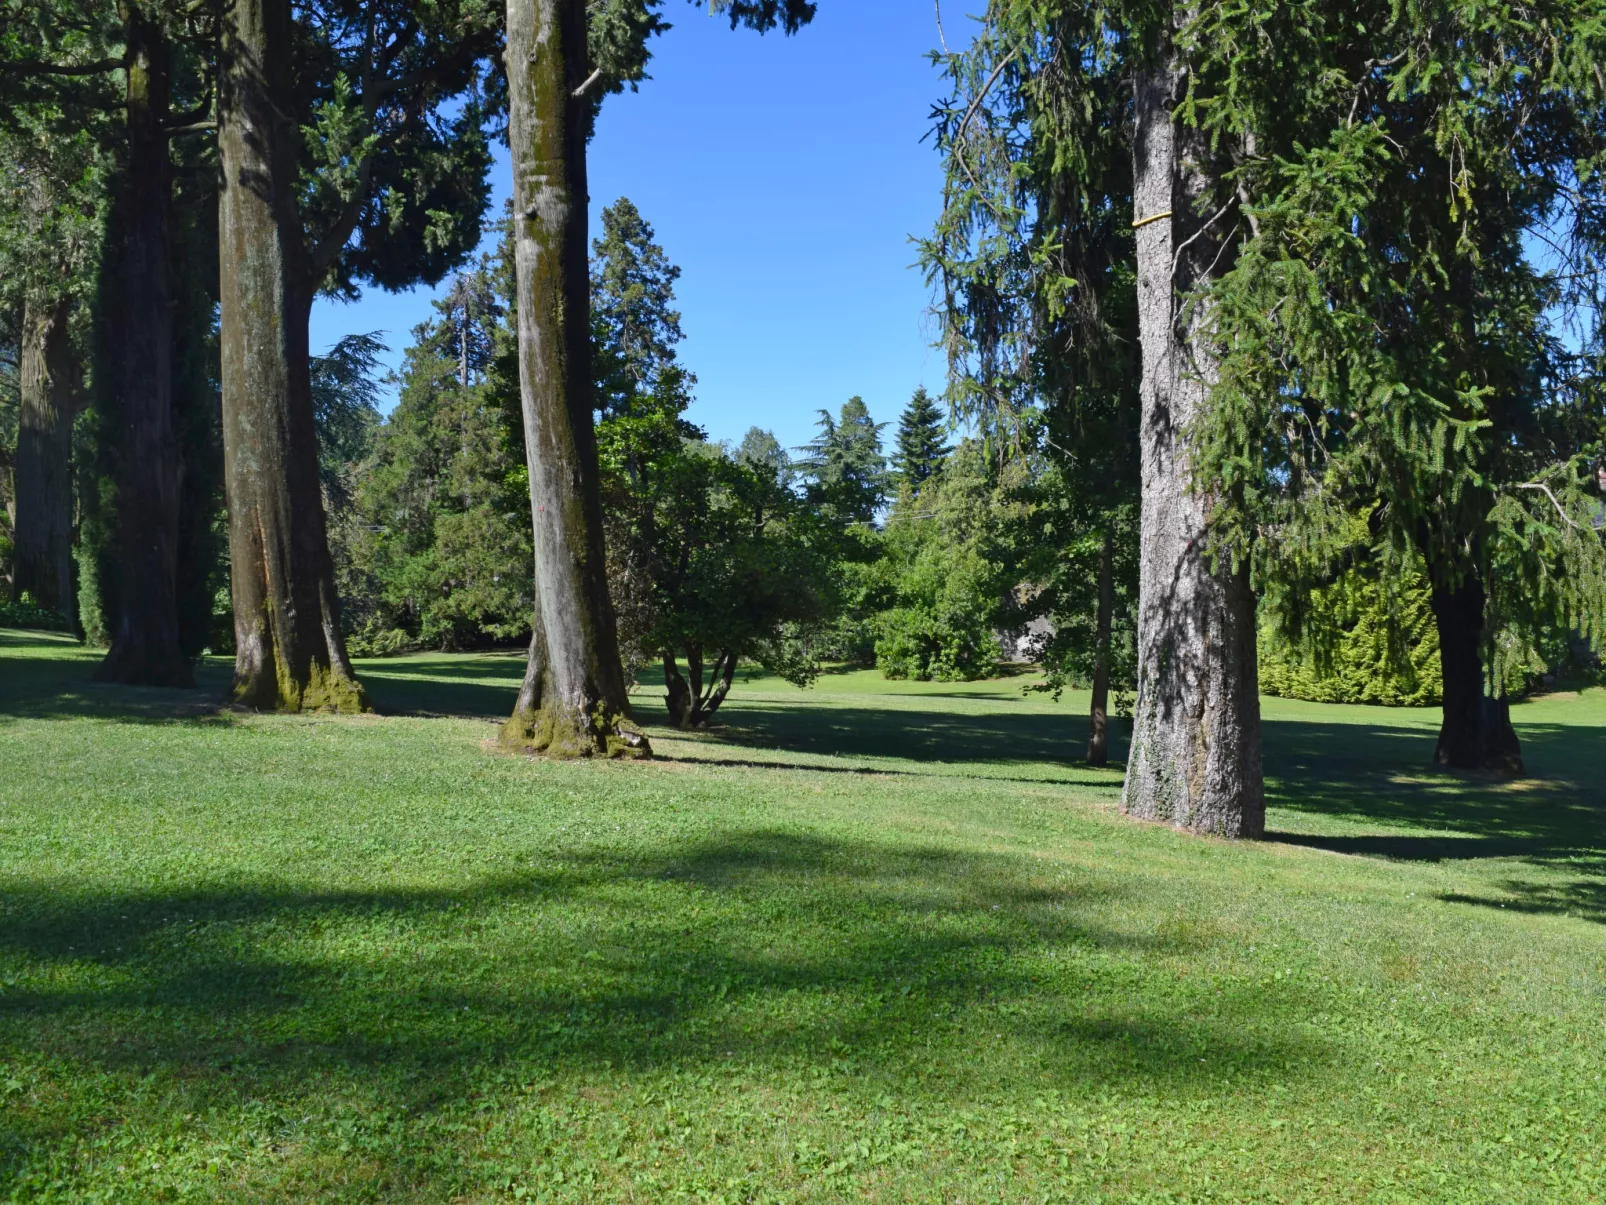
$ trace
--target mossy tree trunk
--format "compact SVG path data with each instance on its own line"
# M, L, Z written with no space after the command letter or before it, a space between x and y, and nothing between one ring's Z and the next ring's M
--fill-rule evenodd
M42 299L29 294L24 306L20 355L19 425L13 475L15 504L12 589L17 598L27 593L37 605L55 610L72 620L74 608L72 581L72 489L71 438L74 417L80 402L81 378L69 335L70 300L66 296Z
M1454 588L1435 586L1430 596L1439 637L1443 692L1443 718L1434 756L1434 764L1463 769L1481 769L1520 775L1524 770L1519 739L1511 723L1508 700L1498 695L1492 697L1485 693L1484 669L1480 653L1484 621L1485 591L1480 579L1471 575Z
M599 467L592 415L585 154L591 106L576 91L587 76L586 0L508 0L506 34L513 172L520 380L534 532L536 619L529 671L503 738L511 745L560 757L650 755L648 743L631 719L605 573Z
M1100 553L1098 573L1098 594L1095 624L1095 656L1090 706L1089 733L1086 760L1090 766L1102 767L1108 764L1108 700L1111 672L1111 641L1114 601L1113 566L1113 533L1106 531Z
M1265 828L1253 597L1246 571L1213 564L1206 548L1210 492L1190 480L1185 439L1188 426L1205 403L1216 370L1206 334L1209 314L1202 304L1183 307L1181 301L1227 258L1220 222L1211 227L1200 208L1219 205L1220 179L1206 135L1173 117L1187 86L1187 65L1166 37L1135 82L1134 191L1142 368L1140 391L1141 513L1137 694L1123 805L1128 813L1197 832L1236 837L1258 836Z
M171 269L172 169L169 154L170 51L162 30L135 5L125 7L127 160L117 185L106 278L110 294L108 330L116 422L113 453L117 498L112 553L117 605L112 619L111 648L94 675L98 680L131 684L194 686L193 671L180 640L177 603L180 482L180 459L173 414L173 319L175 302Z
M219 144L223 178L219 207L223 431L236 649L234 696L245 705L267 709L355 711L368 704L345 652L318 477L307 337L313 278L297 208L297 133L290 123L291 14L289 0L229 0L222 20L219 83Z

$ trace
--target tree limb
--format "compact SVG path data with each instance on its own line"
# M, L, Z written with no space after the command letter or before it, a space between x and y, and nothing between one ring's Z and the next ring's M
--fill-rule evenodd
M1540 482L1518 483L1514 488L1543 492L1550 501L1563 521L1575 530L1581 531L1585 530L1566 513L1560 502L1548 486Z
M371 149L364 157L358 169L356 185L340 217L311 251L312 282L316 285L323 277L355 230L368 196L375 151Z
M121 69L125 66L122 58L100 60L79 64L56 64L39 61L0 63L0 73L19 75L55 75L76 76L91 75Z

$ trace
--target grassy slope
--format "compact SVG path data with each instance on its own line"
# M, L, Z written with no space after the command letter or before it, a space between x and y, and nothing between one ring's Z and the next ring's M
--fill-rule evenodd
M1433 714L1267 702L1272 840L1235 846L1135 824L1118 815L1118 774L1076 767L1080 699L1021 698L1018 682L923 687L838 674L807 694L765 681L738 687L725 732L688 741L654 730L659 763L559 765L498 756L482 748L518 681L516 657L416 657L362 667L385 716L334 720L221 714L178 693L90 687L86 655L59 638L0 631L0 1200L445 1201L1600 1200L1606 1178L1606 694L1548 698L1517 709L1535 779L1510 786L1427 774Z

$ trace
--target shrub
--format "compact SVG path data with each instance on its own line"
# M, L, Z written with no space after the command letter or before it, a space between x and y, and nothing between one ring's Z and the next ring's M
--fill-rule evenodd
M1365 703L1392 706L1429 706L1441 703L1441 672L1438 639L1426 577L1417 570L1395 586L1391 618L1389 592L1375 576L1354 568L1330 584L1311 591L1306 631L1320 635L1298 642L1279 632L1273 623L1262 621L1259 636L1259 670L1261 690L1270 695L1330 703Z
M57 611L36 605L25 591L19 600L12 602L0 601L0 626L57 631L70 631L70 626L65 616Z

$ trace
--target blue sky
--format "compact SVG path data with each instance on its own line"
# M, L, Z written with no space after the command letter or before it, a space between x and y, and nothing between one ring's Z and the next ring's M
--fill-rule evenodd
M699 380L690 417L717 439L738 440L752 424L771 429L789 447L811 438L818 411L860 393L878 421L894 420L916 385L940 390L945 371L928 312L930 299L909 237L928 231L939 207L940 171L930 141L921 142L943 82L925 55L937 42L932 0L821 0L816 21L793 38L732 30L697 4L666 0L665 13L674 27L653 45L652 79L605 104L589 159L593 230L601 208L623 195L634 200L683 274L677 292L686 337L680 355ZM413 326L431 315L431 290L396 294L371 290L355 303L319 301L312 316L312 347L319 353L346 333L385 330L397 364ZM509 188L504 152L494 170L495 214ZM950 44L963 32L958 6L944 17Z

